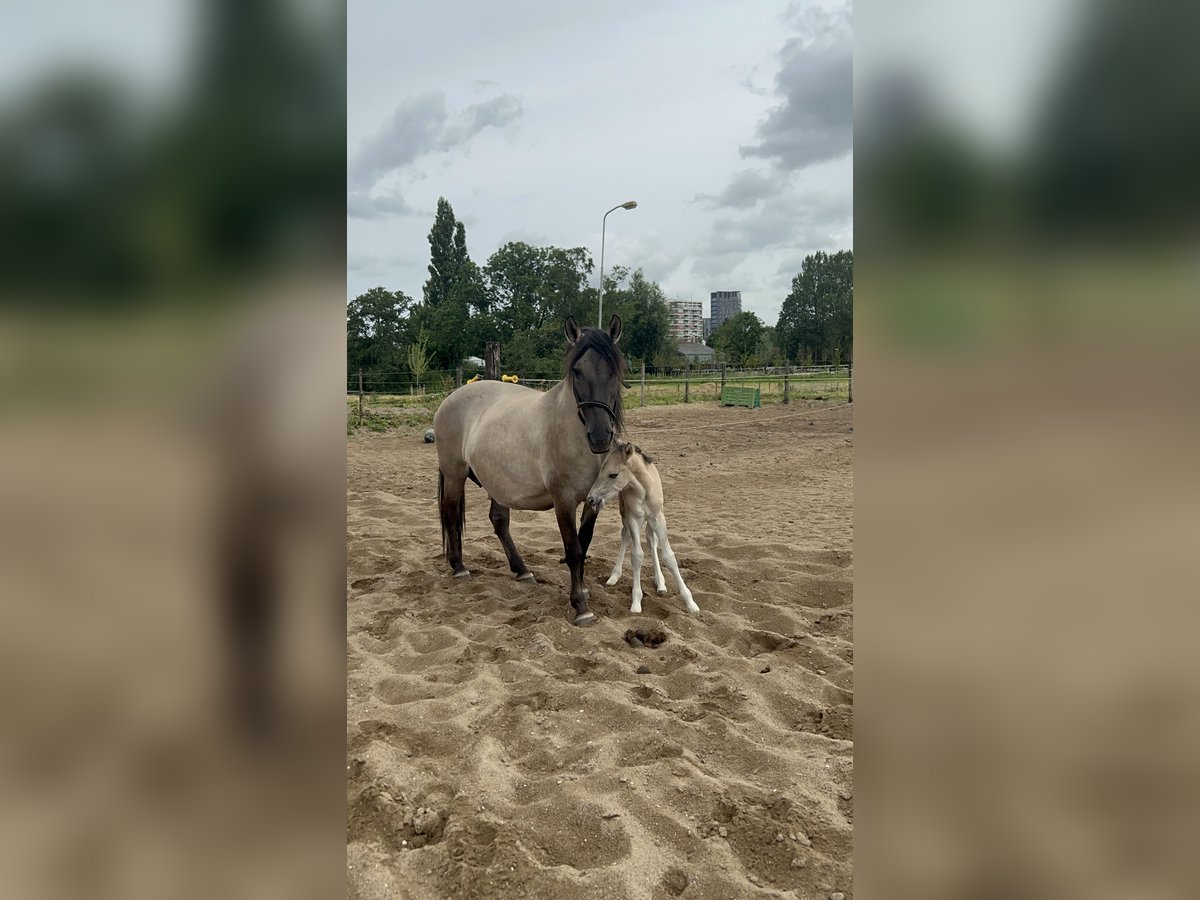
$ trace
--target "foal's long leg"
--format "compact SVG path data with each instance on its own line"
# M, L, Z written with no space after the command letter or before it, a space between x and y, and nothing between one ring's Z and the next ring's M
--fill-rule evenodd
M666 593L666 586L660 563L660 552L658 534L655 528L652 527L648 529L648 538L652 559L656 591L661 594Z
M698 612L699 608L693 598L692 594L683 581L678 565L677 559L671 547L668 539L665 518L660 512L650 527L658 532L658 537L663 550L663 562L671 573L679 589L684 601L686 609L690 612Z
M611 586L615 585L619 580L625 556L629 541L628 534L625 522L623 520L622 524L620 544L615 564L611 574L607 580L606 585Z
M574 611L573 625L590 625L595 619L594 613L589 610L584 585L584 557L574 519L575 511L574 506L556 505L555 512L564 546L566 560L571 572L571 582L570 601Z
M489 518L506 554L511 569L517 576L520 581L534 582L535 578L525 565L512 540L510 530L510 509L491 499Z
M641 585L641 571L643 559L643 553L641 545L641 518L631 514L629 523L630 531L632 577L633 584L632 591L632 601L630 609L631 613L641 613L643 592Z

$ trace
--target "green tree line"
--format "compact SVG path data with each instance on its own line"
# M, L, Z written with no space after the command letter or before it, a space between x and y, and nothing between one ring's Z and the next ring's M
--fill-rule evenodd
M728 319L712 332L707 340L720 361L742 366L787 365L841 365L851 361L853 340L853 251L841 251L836 253L816 252L802 260L801 271L793 277L790 292L783 302L779 318L774 326L767 326L755 313L744 311Z
M598 293L590 284L594 264L586 248L541 247L514 241L499 247L481 267L468 254L465 225L456 219L450 203L441 198L429 236L430 260L420 302L403 292L375 287L347 302L347 360L349 373L400 373L420 378L421 370L454 370L469 356L482 357L486 341L499 341L504 372L525 372L529 377L561 375L563 352L562 320L571 315L583 325L596 322ZM802 360L805 352L822 361L839 352L848 355L850 346L851 261L849 253L809 256L795 280L777 327L765 327L754 313L743 313L723 325L709 340L722 361L743 365ZM622 348L633 369L645 362L651 370L682 362L669 331L670 315L664 290L641 271L615 266L605 274L604 319L616 312L623 320Z

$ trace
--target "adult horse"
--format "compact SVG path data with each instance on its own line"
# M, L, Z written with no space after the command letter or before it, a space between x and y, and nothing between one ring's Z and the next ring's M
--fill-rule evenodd
M544 394L520 385L488 380L466 385L454 391L440 406L433 420L439 463L438 494L444 552L456 578L471 577L462 560L462 534L465 521L465 481L469 477L488 493L491 501L489 518L518 580L532 582L534 578L514 546L509 530L510 509L543 510L554 508L571 576L570 600L576 626L593 622L584 581L584 561L598 511L586 505L577 530L574 514L589 492L613 439L623 428L621 393L628 372L617 342L621 332L621 319L614 314L608 330L580 329L572 317L563 326L569 344L564 379Z

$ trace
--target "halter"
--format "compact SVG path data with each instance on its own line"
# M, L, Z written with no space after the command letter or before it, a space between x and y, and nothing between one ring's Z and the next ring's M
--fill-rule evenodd
M615 427L617 420L617 414L610 405L598 400L579 400L574 388L574 381L572 378L571 383L571 390L573 395L576 400L577 410L577 414L580 422L586 426L586 422L582 410L587 407L598 407L604 410L609 416ZM606 453L609 451L605 450L598 453ZM600 455L595 451L591 451L595 454Z
M607 404L601 401L591 400L579 401L577 398L577 414L581 424L586 425L582 410L586 407L598 407L604 410L610 417L615 425L617 418L615 411ZM600 455L608 452L608 449L601 451L590 451L596 455Z
M601 401L596 401L591 400L587 401L577 401L577 410L581 423L585 423L582 412L582 408L591 406L601 408L608 414L615 424L617 417L613 409L607 404Z

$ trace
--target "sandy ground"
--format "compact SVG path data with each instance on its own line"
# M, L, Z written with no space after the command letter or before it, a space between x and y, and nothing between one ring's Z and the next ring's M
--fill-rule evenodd
M348 896L355 897L494 897L617 898L852 897L852 443L850 407L819 404L724 410L707 403L629 411L629 436L655 456L664 480L669 535L701 613L688 616L668 574L666 595L655 594L648 560L643 571L644 615L630 615L630 574L606 588L619 537L618 511L607 508L598 522L586 572L597 625L580 629L569 625L568 576L553 513L512 512L512 536L540 584L516 583L487 519L487 495L469 483L464 559L474 576L468 584L453 580L440 554L434 446L421 443L421 429L358 434L348 439ZM630 629L661 629L667 640L656 649L636 648L623 639Z

